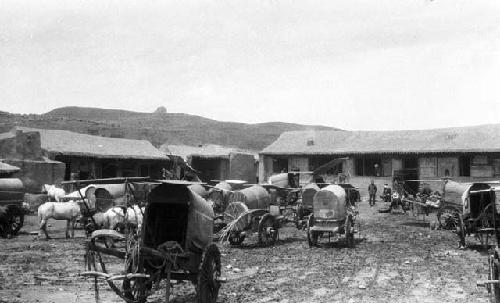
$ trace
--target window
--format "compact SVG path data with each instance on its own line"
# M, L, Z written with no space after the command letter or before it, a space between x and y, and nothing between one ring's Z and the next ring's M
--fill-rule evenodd
M469 177L470 175L471 162L471 158L468 156L462 156L460 157L459 158L459 174L460 176Z

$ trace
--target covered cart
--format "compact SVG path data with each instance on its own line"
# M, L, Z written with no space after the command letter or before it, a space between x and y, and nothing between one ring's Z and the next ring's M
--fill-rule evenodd
M218 182L213 186L209 189L206 199L212 202L214 210L216 213L222 214L229 204L230 198L234 191L240 190L244 188L244 185L249 182L242 180L229 180L221 181L217 180Z
M325 234L329 236L336 235L344 235L347 246L354 247L354 221L355 213L351 209L352 206L346 198L346 193L344 189L337 185L330 185L323 188L316 193L313 198L313 213L309 216L307 224L307 236L309 247L316 246L319 238Z
M248 231L258 232L258 240L260 244L272 244L277 240L281 217L279 211L279 206L271 205L271 196L263 186L255 185L238 191L232 192L229 198L229 204L224 212L224 219L226 226L222 231L222 239L227 238L231 245L240 245L246 237Z
M299 201L297 205L296 218L296 224L297 228L302 229L306 226L307 219L313 210L313 200L314 196L321 188L315 183L309 183L302 187Z
M437 182L441 184L442 192L437 191L433 192L428 186L423 186L420 192L412 196L406 192L407 186L402 184L404 190L402 196L401 202L409 208L414 216L422 215L426 216L432 213L436 213L440 228L448 230L456 230L459 228L460 220L460 216L463 210L462 194L470 187L471 183L461 183L453 181L449 179L443 179L441 180L406 180L412 182L420 182L424 183Z
M462 210L458 217L457 231L460 238L461 245L465 247L465 240L467 235L474 234L478 236L484 246L488 247L489 238L493 235L497 235L496 227L500 227L500 218L496 201L495 189L488 183L474 183L462 184L454 182L452 183L448 182L445 187L445 199L450 199L461 202Z
M122 235L114 231L106 230L99 230L94 232L88 241L85 259L87 272L81 274L95 278L96 294L98 298L97 278L103 278L108 284L121 298L130 303L145 302L148 296L159 287L161 280L166 280L166 301L168 302L170 294L170 279L191 281L196 287L197 297L197 302L216 302L221 281L221 265L219 248L212 242L212 235L214 212L205 200L188 187L191 183L183 181L163 180L149 193L144 215L142 229L135 234ZM109 248L101 243L101 239L112 238L116 240L122 240L123 245L119 247Z
M500 230L500 213L496 193L500 188L490 186L493 184L479 183L475 183L470 185L462 195L464 203L463 212L460 228L460 232L462 244L465 244L465 235L472 233L479 233L484 244L488 247L488 242L489 235L493 235L496 241L496 245L489 257L488 262L488 279L477 282L477 286L485 286L490 294L491 302L500 303Z
M0 178L0 236L5 237L16 235L22 227L24 222L24 211L23 207L24 195L25 193L23 184L21 180L16 178Z

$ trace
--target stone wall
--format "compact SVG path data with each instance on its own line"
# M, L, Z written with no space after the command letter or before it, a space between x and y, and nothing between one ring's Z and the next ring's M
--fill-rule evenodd
M43 154L39 132L33 131L23 131L14 129L9 134L5 134L0 141L0 157L6 163L19 167L21 170L13 175L13 177L22 179L26 192L31 193L39 193L43 184L57 184L64 180L65 164L60 162L48 160Z
M43 153L41 147L41 141L39 132L32 131L28 131L12 130L9 137L6 133L4 138L0 140L0 158L7 159L18 159L41 160L43 159Z
M23 160L10 159L3 162L19 167L21 170L13 175L13 177L21 179L24 185L25 191L29 193L40 193L43 184L59 184L64 180L65 164L61 162L53 161L45 161Z
M228 179L232 179L243 180L247 181L251 183L256 183L256 171L255 160L254 156L250 154L236 153L231 153L229 163L229 174Z

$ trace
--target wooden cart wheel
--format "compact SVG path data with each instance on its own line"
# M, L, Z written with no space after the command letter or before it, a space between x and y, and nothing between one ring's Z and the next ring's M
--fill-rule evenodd
M309 247L312 247L317 246L318 240L318 233L310 229L314 226L314 217L312 213L311 215L309 215L307 222L307 235L308 243Z
M15 208L11 208L9 212L10 212L9 220L8 225L9 225L9 229L10 230L6 231L12 235L16 235L22 227L24 222L24 216L23 212L19 209Z
M258 243L262 245L270 245L274 244L277 238L278 232L279 227L275 219L275 217L268 213L263 216L259 222L258 229Z
M153 278L146 279L144 278L130 278L132 279L114 280L106 280L107 283L114 292L126 302L131 303L142 303L146 302L148 293L147 290L149 285L151 285ZM90 261L94 263L93 267L95 271L99 271L108 274L109 272L116 273L123 269L123 265L117 266L119 264L123 264L124 260L107 254L103 255L100 252L91 250L85 255L89 255ZM135 244L136 243L129 238L125 249L127 257L125 260L125 269L126 273L143 273L142 259L136 248ZM94 245L104 245L107 249L107 240L104 239L104 244L98 244L93 238ZM110 233L109 238L114 239L112 234L117 232L115 231L107 231ZM106 230L99 230L103 234L102 238L105 238ZM97 283L96 285L96 294L97 292Z
M196 286L197 290L197 303L215 303L217 299L220 286L219 278L221 275L221 267L220 252L217 246L212 243L206 247L203 254L203 258L199 268L198 277Z
M492 303L500 303L500 286L497 284L487 284L487 288L489 293L490 293L490 299ZM489 261L489 280L498 280L500 275L499 276L498 266L496 265L495 258L494 256L490 256Z
M347 218L345 222L345 235L347 247L351 248L354 247L354 235L352 225L352 220L351 216L347 216Z
M124 279L122 285L123 295L127 302L132 303L145 303L147 299L147 285L148 281L144 278L134 278L132 279ZM167 282L170 283L170 281Z
M245 236L243 235L239 232L231 232L228 238L228 240L231 245L236 246L241 245L244 240L245 240Z
M445 206L442 208L440 208L437 214L438 224L439 222L439 227L445 230L457 230L457 229L460 225L460 215L459 211L455 208L450 206Z

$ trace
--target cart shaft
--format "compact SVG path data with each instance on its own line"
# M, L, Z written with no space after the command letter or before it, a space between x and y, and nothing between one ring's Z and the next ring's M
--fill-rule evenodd
M476 282L477 286L484 287L488 284L500 284L500 280L481 280Z

